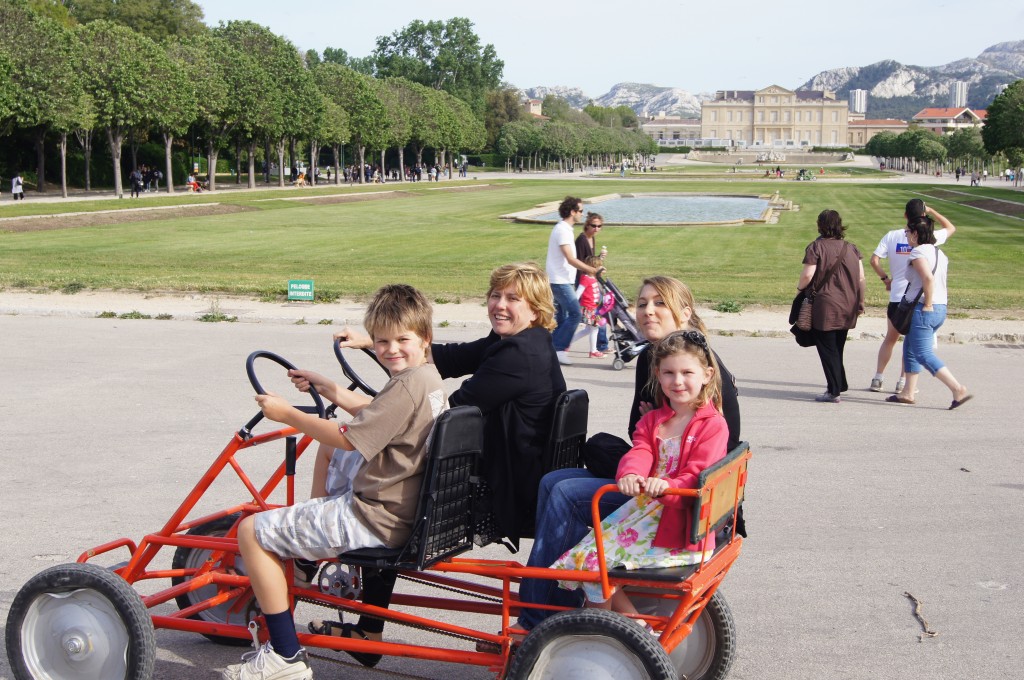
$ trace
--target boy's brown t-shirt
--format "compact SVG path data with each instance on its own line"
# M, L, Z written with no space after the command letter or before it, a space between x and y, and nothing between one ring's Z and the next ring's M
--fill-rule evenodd
M392 377L378 395L346 426L345 435L366 461L353 480L354 509L363 523L389 547L399 547L407 541L415 515L427 453L427 439L435 419L445 409L446 401L441 377L432 363L404 370Z

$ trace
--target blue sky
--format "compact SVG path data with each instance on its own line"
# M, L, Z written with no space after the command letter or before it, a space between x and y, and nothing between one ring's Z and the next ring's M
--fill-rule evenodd
M304 50L338 46L354 56L366 56L374 49L376 36L391 34L414 20L446 19L460 15L470 19L483 43L491 43L505 63L504 79L519 87L566 85L579 87L594 98L606 93L615 83L630 81L682 88L694 92L713 92L718 89L756 89L773 83L795 88L822 70L845 66L862 66L889 58L908 64L932 66L974 56L997 42L1024 40L1024 4L1013 0L932 1L874 0L839 2L832 0L705 0L701 3L666 0L645 3L611 0L386 0L382 1L320 0L292 2L277 0L198 0L210 25L233 19L248 19L269 27Z

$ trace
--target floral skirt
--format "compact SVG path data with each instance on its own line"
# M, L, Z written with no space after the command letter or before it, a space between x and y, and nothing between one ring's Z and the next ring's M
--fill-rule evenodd
M622 567L629 570L685 566L700 563L702 553L681 548L673 549L656 547L652 545L664 507L662 503L645 495L641 495L631 499L603 520L600 527L603 535L606 562L608 569ZM599 571L595 536L593 532L559 558L551 567L555 569ZM559 585L567 590L583 589L587 599L594 603L604 601L599 582L560 581ZM712 555L708 550L707 557Z

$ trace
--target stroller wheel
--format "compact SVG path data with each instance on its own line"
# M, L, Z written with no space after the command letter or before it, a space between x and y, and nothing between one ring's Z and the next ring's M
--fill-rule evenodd
M613 361L612 366L613 370L618 371L622 370L625 365L623 359L617 358Z

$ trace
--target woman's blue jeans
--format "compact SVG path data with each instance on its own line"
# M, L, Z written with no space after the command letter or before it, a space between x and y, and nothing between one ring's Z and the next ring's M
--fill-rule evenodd
M597 489L606 484L615 484L614 480L597 478L585 469L570 468L551 472L544 476L539 484L536 528L534 541L527 565L533 567L548 567L585 537L591 528L591 501ZM540 579L522 579L519 592L521 602L556 605L567 607L580 607L583 603L582 590L570 591L558 587L557 581ZM519 625L527 630L532 629L554 611L523 608L520 613ZM600 514L603 519L630 498L617 492L603 494L600 503Z
M935 333L943 324L946 318L947 305L935 304L932 311L923 311L923 304L919 303L913 312L910 329L904 340L903 356L905 371L909 373L920 373L922 366L933 375L945 366L944 362L934 353L934 343Z
M557 325L551 336L555 351L565 351L571 344L572 338L582 318L582 312L572 284L550 284L553 295L555 307L555 316L554 320Z

